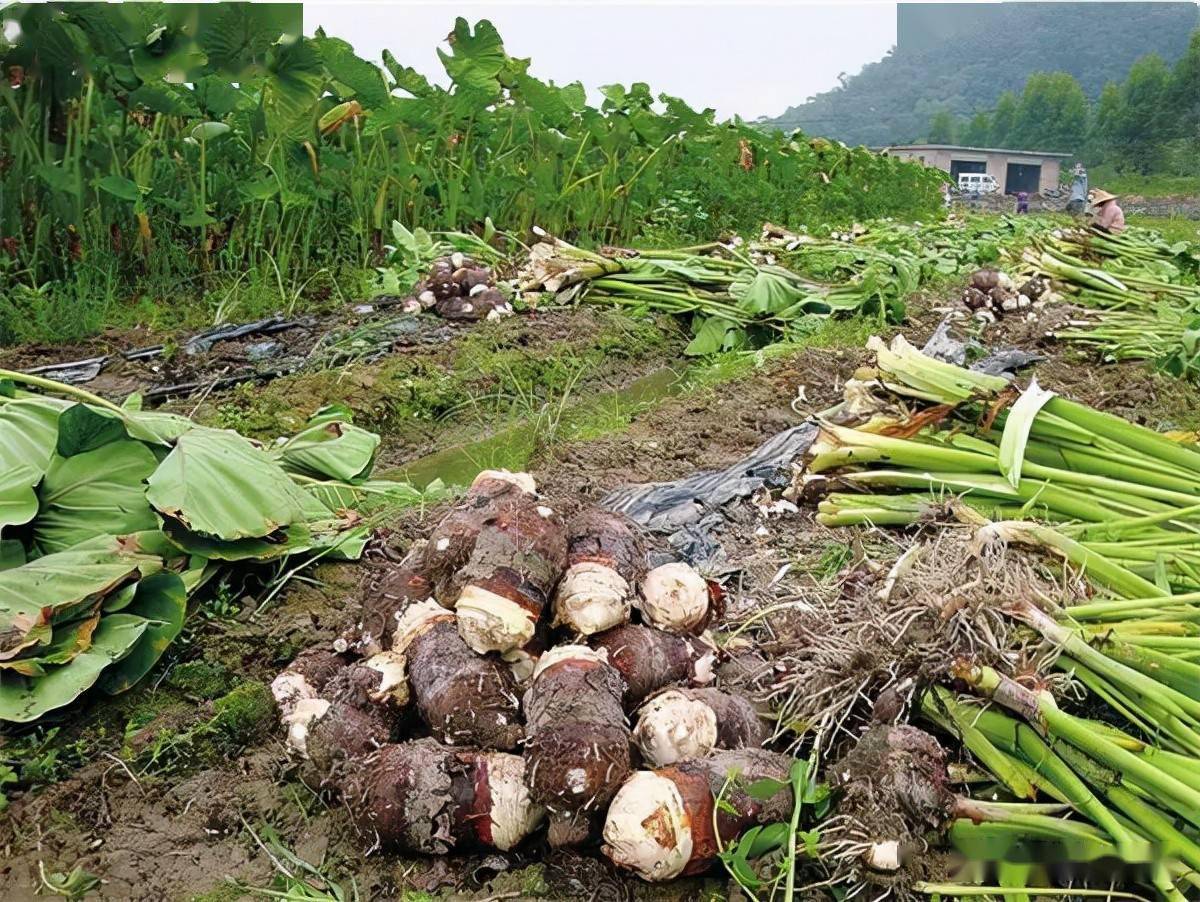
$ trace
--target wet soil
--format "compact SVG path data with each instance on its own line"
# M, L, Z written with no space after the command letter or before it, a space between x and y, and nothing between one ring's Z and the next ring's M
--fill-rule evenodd
M267 683L300 649L331 640L354 616L377 568L429 529L442 511L436 508L410 510L388 526L371 558L359 565L323 565L257 615L258 596L231 585L192 616L187 634L145 685L115 699L93 698L61 718L55 744L66 765L41 787L9 792L11 803L0 823L0 900L32 899L45 876L81 868L105 881L88 898L217 901L254 896L244 887L280 887L283 871L301 872L281 848L320 868L323 878L309 876L311 886L334 880L348 898L447 899L725 899L732 891L717 876L654 887L620 876L595 854L552 853L536 841L516 856L464 856L434 861L362 854L367 846L344 813L313 790L283 748L270 711L233 732L195 731L213 720L227 686ZM842 383L866 355L852 349L804 349L732 379L688 390L634 411L618 431L544 443L535 448L529 465L545 495L566 514L628 483L668 480L732 463L767 438L838 401ZM863 555L870 543L894 543L890 536L834 534L813 524L809 510L769 519L750 504L734 515L720 540L743 571L732 586L731 613L743 613L773 591L782 566L791 566L789 591ZM1200 411L1198 392L1182 382L1168 383L1135 364L1090 368L1048 345L1049 359L1038 368L1039 381L1086 401L1160 426L1168 418L1187 426L1186 410ZM596 321L592 311L573 311L502 326L505 346L545 355ZM678 338L595 367L582 393L619 387L678 355ZM388 361L350 370L322 390L393 426L395 421L371 407L380 397L363 373L381 375ZM396 465L451 442L434 427L408 435L396 426L386 434L385 457ZM326 400L306 382L278 382L302 416ZM939 319L935 303L916 304L907 337L921 343ZM200 662L224 673L225 684L215 690L176 678ZM441 349L399 353L434 354L442 367L456 363L454 341ZM241 402L237 392L206 401L211 410ZM6 747L25 739L0 736L0 761Z

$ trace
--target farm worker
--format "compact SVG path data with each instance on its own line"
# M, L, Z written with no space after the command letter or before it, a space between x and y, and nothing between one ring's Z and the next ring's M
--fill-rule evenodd
M1072 181L1069 200L1066 208L1068 213L1077 214L1083 213L1087 205L1088 191L1088 178L1087 173L1081 163L1076 163L1072 172Z
M1091 201L1095 211L1093 225L1101 230L1116 234L1125 231L1126 225L1123 211L1116 201L1116 196L1101 189L1097 189L1093 194Z
M1019 214L1027 214L1029 211L1029 194L1025 191L1021 191L1017 193L1017 201L1016 212Z

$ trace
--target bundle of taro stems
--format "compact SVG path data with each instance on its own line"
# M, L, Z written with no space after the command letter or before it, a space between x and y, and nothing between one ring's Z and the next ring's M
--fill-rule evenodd
M1057 337L1097 348L1106 358L1114 360L1140 359L1156 361L1175 375L1196 375L1200 361L1197 341L1200 336L1200 286L1196 282L1200 264L1200 246L1183 243L1169 244L1155 233L1137 229L1117 235L1087 230L1055 231L1037 239L1022 253L1021 262L1052 279L1083 308L1065 329L1056 330Z
M912 526L948 517L975 527L977 543L1010 542L1032 545L1064 558L1104 591L1105 596L1063 608L1052 599L1011 601L1002 609L1007 618L1050 648L1055 667L1086 689L1083 702L1061 706L1044 681L1019 681L978 659L962 658L951 667L953 690L939 685L923 695L922 713L958 738L1011 801L997 804L992 790L971 816L954 819L948 836L962 850L1048 844L1069 862L1116 860L1128 867L1124 879L1150 886L1162 899L1196 898L1200 890L1200 452L1196 447L1038 388L1036 381L1020 392L1004 378L977 373L925 356L899 337L890 346L872 338L877 363L856 373L842 404L823 415L804 479L824 495L817 518L825 525ZM1024 886L1009 870L1006 886Z
M542 241L534 245L517 282L523 290L548 291L567 303L575 301L697 317L697 332L710 320L728 330L763 329L774 340L786 336L796 321L805 315L874 310L881 312L918 287L920 271L913 261L867 247L849 247L839 242L820 242L787 251L773 245L747 247L736 242L718 242L674 249L604 249L599 253L580 248L535 229ZM824 281L802 275L793 263L816 254L840 256L840 266Z

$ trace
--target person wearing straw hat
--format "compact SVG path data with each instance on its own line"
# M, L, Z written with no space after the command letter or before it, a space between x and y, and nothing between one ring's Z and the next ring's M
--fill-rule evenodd
M1092 193L1091 202L1094 212L1093 226L1106 232L1118 234L1124 231L1126 227L1125 219L1123 211L1116 201L1117 196L1101 189L1097 189Z

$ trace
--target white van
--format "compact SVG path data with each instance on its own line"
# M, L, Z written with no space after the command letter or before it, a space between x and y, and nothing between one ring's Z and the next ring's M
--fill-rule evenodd
M985 173L960 173L958 177L958 190L964 194L988 194L995 193L998 189L998 185L993 175Z

